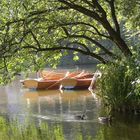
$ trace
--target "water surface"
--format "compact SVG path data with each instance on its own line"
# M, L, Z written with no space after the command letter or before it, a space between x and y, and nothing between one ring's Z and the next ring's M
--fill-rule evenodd
M43 121L48 122L52 126L58 124L62 127L63 135L66 140L95 140L140 140L140 116L138 115L133 116L124 114L116 114L112 124L100 124L98 121L98 116L103 115L100 109L100 102L95 98L94 94L87 90L75 91L70 91L70 90L62 92L58 90L47 90L41 91L29 90L22 87L18 80L5 87L0 88L0 115L6 114L10 118L16 117L21 120L29 116L34 119L39 123ZM80 120L74 117L85 112L86 112L87 118L86 120Z

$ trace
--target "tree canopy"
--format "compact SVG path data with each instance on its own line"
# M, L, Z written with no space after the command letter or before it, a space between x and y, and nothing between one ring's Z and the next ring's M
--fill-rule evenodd
M85 55L88 55L93 57L102 63L106 63L109 61L117 58L118 54L114 53L114 48L120 49L120 55L124 54L123 55L127 57L132 55L128 42L125 39L122 34L121 25L125 26L125 28L131 27L131 29L139 29L140 15L139 9L140 4L138 0L133 0L133 2L128 0L1 0L0 5L1 14L0 19L0 70L1 78L8 73L14 74L14 72L24 71L29 69L38 69L46 65L46 63L55 64L62 56L66 54L68 50L72 50L76 54L75 52L79 52ZM108 46L104 41L110 42Z

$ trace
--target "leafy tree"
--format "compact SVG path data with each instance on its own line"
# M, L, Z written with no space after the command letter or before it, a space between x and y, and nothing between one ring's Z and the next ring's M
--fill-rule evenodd
M128 57L132 55L132 54L127 44L122 36L120 28L120 23L123 21L127 21L127 18L131 17L137 10L139 5L138 0L134 0L133 6L132 8L132 3L128 0L61 0L1 0L0 5L1 14L0 21L0 60L1 78L4 72L7 77L7 73L15 74L13 73L16 72L29 69L36 70L46 65L46 63L56 64L61 57L66 54L66 51L70 50L82 53L93 57L102 63L106 63L109 61L118 57L113 51L114 48L118 48L120 50L120 54ZM131 5L131 12L130 14L124 11L124 7L120 5L125 4L127 10ZM105 45L104 41L109 42L110 46L109 45ZM127 16L123 17L124 13Z

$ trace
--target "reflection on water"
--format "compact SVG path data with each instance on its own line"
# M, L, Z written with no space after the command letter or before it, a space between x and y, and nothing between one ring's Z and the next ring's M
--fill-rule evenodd
M34 114L39 114L38 118L42 118L47 119L62 121L75 121L76 118L74 117L78 114L84 114L82 113L86 111L86 113L89 117L88 116L88 121L94 121L95 117L96 115L97 117L97 110L96 103L92 97L90 92L86 90L80 91L64 91L63 93L58 90L52 90L48 91L28 91L23 94L25 95L23 95L27 103L27 107L30 108L31 113ZM49 117L50 115L50 119Z
M120 113L118 117L116 114L116 117L112 124L113 125L107 126L109 125L103 125L99 127L101 128L99 128L97 133L96 136L95 140L139 140L140 138L140 116L133 116L126 114L121 114L121 118L120 115Z
M78 91L62 91L57 90L35 91L22 88L19 82L15 82L10 85L0 88L0 114L6 114L10 118L17 117L15 118L23 119L28 116L34 119L38 122L46 121L52 126L57 124L61 125L64 137L67 140L73 140L77 139L86 140L94 140L92 139L99 140L139 140L140 125L139 116L133 116L124 115L126 116L120 115L115 115L114 121L113 121L112 125L103 125L98 122L99 110L99 103L96 99L93 93L86 90ZM78 120L75 116L79 114L83 114L86 110L87 120Z

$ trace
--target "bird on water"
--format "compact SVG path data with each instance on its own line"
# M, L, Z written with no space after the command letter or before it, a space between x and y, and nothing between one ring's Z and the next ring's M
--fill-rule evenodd
M87 115L83 114L79 114L81 115L75 115L75 118L79 120L86 120L87 119Z
M98 119L100 123L105 123L103 124L107 123L111 123L112 119L112 116L110 115L107 117L98 117Z
M86 110L85 112L81 114L75 115L75 118L79 120L86 120L88 118L86 114Z

